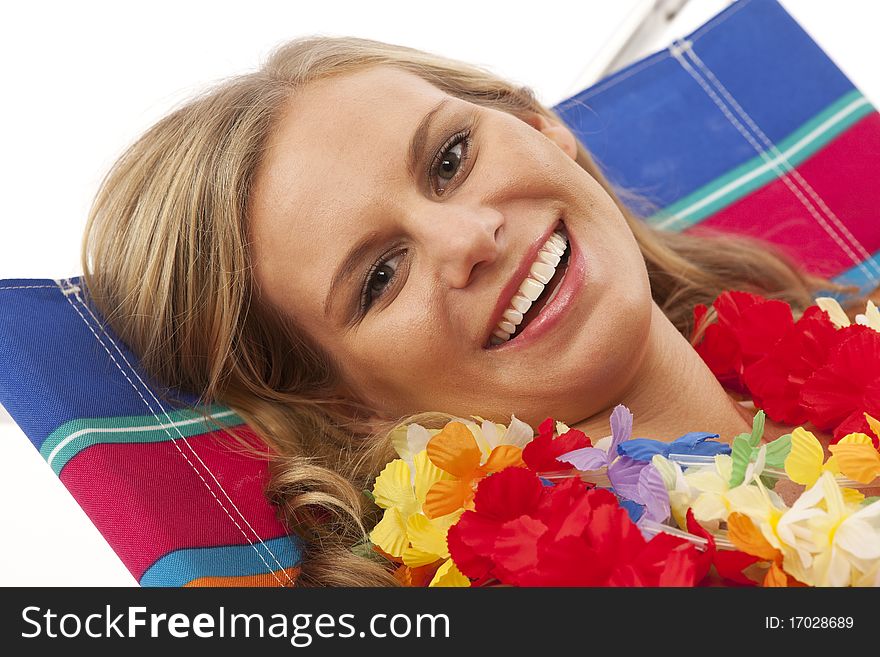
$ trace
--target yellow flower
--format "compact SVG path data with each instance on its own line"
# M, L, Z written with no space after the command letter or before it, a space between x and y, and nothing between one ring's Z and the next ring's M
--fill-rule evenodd
M684 475L685 482L696 492L692 505L695 518L702 523L717 528L720 522L726 521L730 512L735 511L746 514L758 524L766 522L772 509L786 508L784 504L777 494L764 488L758 478L763 470L766 457L766 446L762 446L755 461L749 464L742 484L731 488L730 483L733 465L732 458L728 455L715 455L713 466L689 469Z
M797 427L791 433L791 450L784 463L784 468L790 479L796 483L811 486L816 482L823 472L828 471L835 475L839 473L837 459L832 456L828 460L824 461L825 454L821 444L812 432L806 430L802 427Z
M861 433L850 433L836 444L829 447L832 455L823 463L825 453L819 440L810 432L799 426L792 431L791 450L784 463L785 471L793 482L811 487L825 471L835 475L840 474L862 483L871 483L880 473L880 454L874 448L870 437ZM865 496L855 489L843 488L843 495L849 502L860 503Z
M840 472L849 478L865 484L870 483L880 475L880 454L874 447L870 437L862 433L851 433L829 448L839 465Z
M404 565L413 568L430 565L442 561L430 586L469 586L469 581L451 565L446 539L448 530L460 517L461 511L434 518L427 518L422 511L428 491L435 483L449 479L451 475L437 468L428 458L426 449L413 455L413 465L409 466L403 459L397 459L388 464L376 479L373 492L376 504L385 510L383 516L370 533L370 540L385 553L402 561Z

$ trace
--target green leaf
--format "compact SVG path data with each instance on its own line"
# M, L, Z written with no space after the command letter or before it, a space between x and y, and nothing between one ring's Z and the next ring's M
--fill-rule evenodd
M869 496L871 497L867 497L861 502L861 506L866 506L875 502L880 501L880 496Z
M747 434L741 434L734 438L732 446L732 467L731 478L729 484L731 488L738 486L743 483L745 476L746 469L754 451L751 445Z
M366 497L373 503L375 504L375 498L372 492L372 491L364 489L362 492L364 495Z
M759 478L766 488L770 490L774 490L775 486L779 483L779 479L771 475L766 473L762 473Z
M382 557L373 549L372 541L366 540L355 544L350 549L352 553L363 558L374 560L378 560Z
M757 448L760 443L763 436L765 425L765 414L763 410L759 410L754 417L753 422L752 430L749 443L752 448Z
M786 434L767 444L766 459L766 467L780 469L784 469L784 463L791 450L791 434Z

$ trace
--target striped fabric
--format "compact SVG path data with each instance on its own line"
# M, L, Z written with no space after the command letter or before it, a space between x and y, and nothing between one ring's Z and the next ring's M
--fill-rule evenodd
M266 447L233 411L220 405L197 410L193 396L164 389L145 375L133 353L120 342L84 298L79 278L67 280L2 280L0 286L0 400L137 580L144 586L291 585L296 581L302 546L298 539L288 535L263 495L268 476Z
M613 183L644 197L633 206L650 224L672 231L696 232L721 231L760 237L778 245L811 272L860 288L866 294L880 285L880 230L875 226L880 190L876 182L876 155L880 150L880 114L777 2L769 0L740 0L691 34L556 106L557 113L575 130Z
M587 145L611 180L647 199L634 207L652 224L674 231L719 230L760 236L780 245L812 271L871 290L880 282L880 231L873 216L880 205L880 187L873 184L874 157L880 150L880 117L871 105L775 1L742 0L670 48L646 58L557 106L557 111ZM264 446L233 411L220 405L196 411L193 396L165 389L147 378L133 353L113 335L95 310L84 301L79 277L67 280L13 279L0 282L0 400L140 583L147 586L288 585L295 582L301 558L301 541L287 534L263 495L268 475ZM252 446L247 451L225 432L235 432Z

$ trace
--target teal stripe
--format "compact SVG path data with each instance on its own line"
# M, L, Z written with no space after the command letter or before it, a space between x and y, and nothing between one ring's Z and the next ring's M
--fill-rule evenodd
M254 575L297 566L301 561L301 550L299 538L291 536L283 536L253 544L197 548L186 548L167 553L156 562L140 577L140 585L146 587L179 587L202 577L232 577ZM286 581L286 576L281 574L282 581Z
M226 406L212 405L207 410L214 421L206 421L201 413L188 408L176 410L158 414L158 418L152 415L96 418L81 418L69 421L56 429L43 443L40 452L56 474L60 474L64 466L78 453L92 445L112 443L148 443L164 441L206 433L217 429L216 423L226 427L241 425L245 421Z
M786 161L772 157L772 166L764 159L774 154L758 155L648 218L647 222L657 227L673 231L680 231L695 225L707 217L719 211L780 177L780 173L798 165L807 159L862 118L876 110L858 90L852 90L813 117L776 145Z

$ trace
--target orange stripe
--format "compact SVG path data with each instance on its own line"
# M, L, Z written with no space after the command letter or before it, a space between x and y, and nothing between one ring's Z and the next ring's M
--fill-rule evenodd
M191 581L183 586L187 587L279 587L279 580L288 585L290 580L295 581L300 571L300 567L292 567L268 573L261 573L253 575L220 577L220 576L201 577Z

